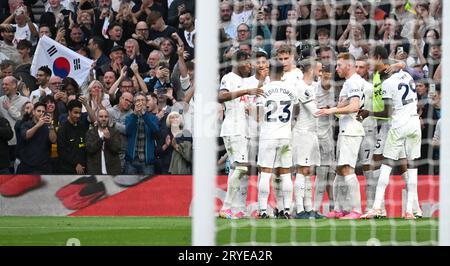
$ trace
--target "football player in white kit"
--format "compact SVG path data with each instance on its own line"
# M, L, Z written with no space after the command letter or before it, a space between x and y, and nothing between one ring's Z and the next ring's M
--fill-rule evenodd
M248 159L250 168L249 175L254 175L258 173L251 171L256 169L257 165L257 161L256 161L258 149L259 135L258 123L255 118L256 116L256 95L247 95L249 101L246 106L246 110L250 113L247 117L247 121L249 142L249 150ZM269 62L267 52L259 51L254 54L254 60L255 74L243 80L243 88L256 88L261 87L269 82L270 82L269 73ZM248 175L244 175L241 179L238 195L232 205L237 207L237 211L234 215L234 218L242 218L246 216L246 201L248 193Z
M235 216L231 209L237 206L232 206L239 189L242 178L247 175L248 169L248 143L249 143L247 123L244 122L247 120L246 107L249 101L248 95L259 95L263 92L260 88L246 89L242 87L244 78L249 76L251 72L250 54L242 51L237 51L234 56L233 61L233 67L232 71L224 76L221 81L220 89L218 98L220 103L224 103L225 107L225 115L220 134L223 139L232 168L229 173L228 180L227 191L223 206L219 213L219 217L228 219L235 218L240 218Z
M372 164L373 153L375 149L377 133L377 122L375 118L371 116L365 118L361 116L361 112L373 112L373 84L368 81L369 77L369 70L368 57L364 56L356 59L356 73L362 77L365 80L364 85L364 104L358 118L362 123L365 133L365 135L361 144L358 161L362 164L363 172L366 182L366 212L370 209L374 201L377 179L373 179Z
M376 46L369 61L373 70L373 86L372 113L367 110L363 110L360 114L363 118L370 115L377 120L379 130L377 135L375 148L372 162L373 162L372 168L373 166L372 176L375 184L375 188L371 187L373 198L375 198L375 193L380 174L380 168L382 163L385 159L383 153L389 130L391 127L391 119L388 113L389 110L384 107L384 102L382 98L382 82L388 78L389 78L389 73L398 71L406 66L403 62L399 62L389 65L385 64L388 60L388 53L385 47L381 46ZM415 196L413 206L413 212L416 217L422 217L422 212L419 204L417 191L413 192ZM408 183L407 160L402 160L400 166L400 170L405 183ZM384 199L383 197L380 209L382 210L377 214L376 218L382 218L387 216ZM366 208L372 209L373 204L368 203ZM405 153L400 156L405 158Z
M345 78L346 80L340 93L338 106L330 109L320 109L317 114L323 116L333 114L339 114L339 131L337 147L337 174L335 182L342 195L347 195L346 197L349 201L344 205L352 207L350 213L344 215L340 212L334 211L327 216L330 217L334 213L334 218L349 219L358 219L361 215L361 204L360 185L355 173L355 169L360 145L364 136L364 129L361 123L356 118L358 112L362 104L364 81L355 71L355 59L350 53L341 53L338 57L336 71L340 77Z
M260 169L260 177L258 185L258 192L259 214L259 218L268 218L267 208L270 189L270 180L273 171L281 181L281 188L284 208L283 213L284 218L290 219L290 209L292 202L293 184L290 169L292 166L292 148L291 144L292 134L292 125L294 105L298 104L298 100L295 88L291 83L281 81L283 73L283 66L273 61L270 68L270 76L271 82L262 87L264 94L257 99L258 119L260 122L260 129L258 159L258 165Z
M380 166L380 176L377 185L375 199L372 209L360 218L374 218L381 215L381 204L385 194L385 190L389 182L389 178L394 161L407 158L407 176L406 180L407 190L407 195L406 210L404 216L405 219L416 219L413 213L413 209L417 196L417 169L414 164L414 160L420 158L421 134L421 129L419 117L417 111L417 96L414 81L410 74L401 71L394 74L382 83L382 93L387 116L392 112L392 118L391 127L388 132L387 139L383 151L383 156L388 160Z
M296 66L295 57L295 47L290 45L285 44L281 44L276 51L276 56L277 60L283 67L284 75L283 73L282 81L290 82L296 86L298 86L298 82L302 80L303 74L301 70ZM283 195L281 191L281 180L277 179L276 176L273 176L272 183L277 205L275 211L275 216L281 218L286 218L283 214L283 208L284 210L283 201Z
M312 185L311 181L312 167L320 165L320 154L319 143L317 133L318 127L318 123L316 114L318 110L315 98L315 90L317 78L322 67L321 63L310 58L300 61L300 67L304 75L303 79L299 82L296 88L299 101L299 114L294 124L292 141L293 151L293 164L296 168L296 179L294 185L294 194L297 213L294 217L297 219L324 218L313 209L312 198Z
M335 196L332 189L335 176L335 151L334 130L334 125L335 121L333 116L324 116L318 118L318 134L320 154L320 166L316 167L316 176L314 194L314 210L319 211L322 204L324 193L327 192L329 200L329 211L334 210L334 198ZM323 66L321 78L316 87L316 100L318 108L330 108L336 106L335 95L335 90L332 81L332 75L330 65Z

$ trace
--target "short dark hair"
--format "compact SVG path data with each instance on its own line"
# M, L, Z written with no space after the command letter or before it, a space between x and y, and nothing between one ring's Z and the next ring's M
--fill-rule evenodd
M264 58L269 59L269 57L267 53L265 51L261 50L259 52L258 50L255 54L255 58L266 57Z
M244 51L240 50L239 50L233 54L233 60L238 61L240 61L245 60L250 58L250 54Z
M82 106L82 103L78 100L77 99L69 101L67 105L67 109L68 111L72 111L75 108L80 108L81 110Z
M374 57L378 57L383 60L387 60L389 56L388 53L387 49L383 46L375 46L372 52L372 56Z
M283 69L283 65L279 62L276 60L271 60L269 70L270 68L270 73L273 74L278 75L282 75L284 70Z
M45 108L45 110L47 106L46 105L46 104L40 101L36 102L33 106L34 111L35 110L39 107L41 106Z
M103 39L101 37L97 36L94 36L91 38L92 42L92 43L96 44L101 51L104 51L104 43L105 43Z
M158 19L162 17L161 13L158 11L151 11L151 12L148 16L146 21L148 25L150 25L157 21Z
M15 68L16 64L11 60L5 59L7 60L3 60L0 64L0 69L2 70L7 68L11 66L14 68Z
M122 25L123 24L119 24L121 23L115 21L115 22L110 23L107 30L108 32L116 26L121 26L119 27L123 28Z
M29 41L25 39L22 39L24 40L21 40L17 43L17 47L15 48L20 49L27 49L25 48L31 49L32 47L32 43Z
M42 66L38 68L38 71L40 71L44 72L47 76L51 76L52 74L52 73L51 69L47 66Z
M299 67L302 71L304 73L315 67L317 63L318 62L311 57L307 57L309 58L304 59L299 62Z

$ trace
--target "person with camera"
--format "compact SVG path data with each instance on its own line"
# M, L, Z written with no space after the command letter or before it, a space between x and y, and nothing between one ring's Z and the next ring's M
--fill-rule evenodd
M38 34L38 28L36 24L32 22L30 15L31 15L27 7L22 4L6 19L3 21L2 25L6 25L11 24L15 29L14 43L17 44L21 40L25 39L32 42L33 45L36 45L37 41ZM14 25L13 21L16 23Z
M96 125L87 131L86 138L87 162L87 170L88 174L118 175L122 173L119 154L122 146L121 141L120 133L116 128L111 126L108 111L104 109L98 110Z
M21 161L16 172L22 174L48 174L52 172L51 168L50 159L51 144L56 142L57 136L53 125L51 116L46 111L46 103L38 102L33 105L32 119L21 124L20 129L20 135L24 149L19 149Z
M14 64L18 65L22 63L22 60L20 55L13 42L16 30L16 28L9 24L0 24L0 32L2 39L1 41L0 39L0 52L2 53L10 59Z

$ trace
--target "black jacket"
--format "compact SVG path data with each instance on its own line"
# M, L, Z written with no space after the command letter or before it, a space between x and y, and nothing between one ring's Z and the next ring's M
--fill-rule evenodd
M9 152L8 141L13 138L13 132L11 127L7 119L0 117L0 169L8 168L10 164Z
M68 120L59 127L57 134L57 149L59 158L60 168L60 172L63 174L77 174L75 169L77 164L81 164L82 166L86 167L86 145L85 141L86 133L88 128L82 123L78 123L76 126L71 124Z

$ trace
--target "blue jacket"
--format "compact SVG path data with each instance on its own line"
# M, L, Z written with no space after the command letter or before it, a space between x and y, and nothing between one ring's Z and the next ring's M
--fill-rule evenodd
M146 135L145 142L145 160L146 164L154 164L156 160L155 159L155 142L156 136L159 131L158 119L155 115L148 112L143 115L144 122L145 134ZM126 133L128 144L125 159L132 162L135 157L135 152L137 140L138 126L138 117L135 113L131 113L125 118Z

